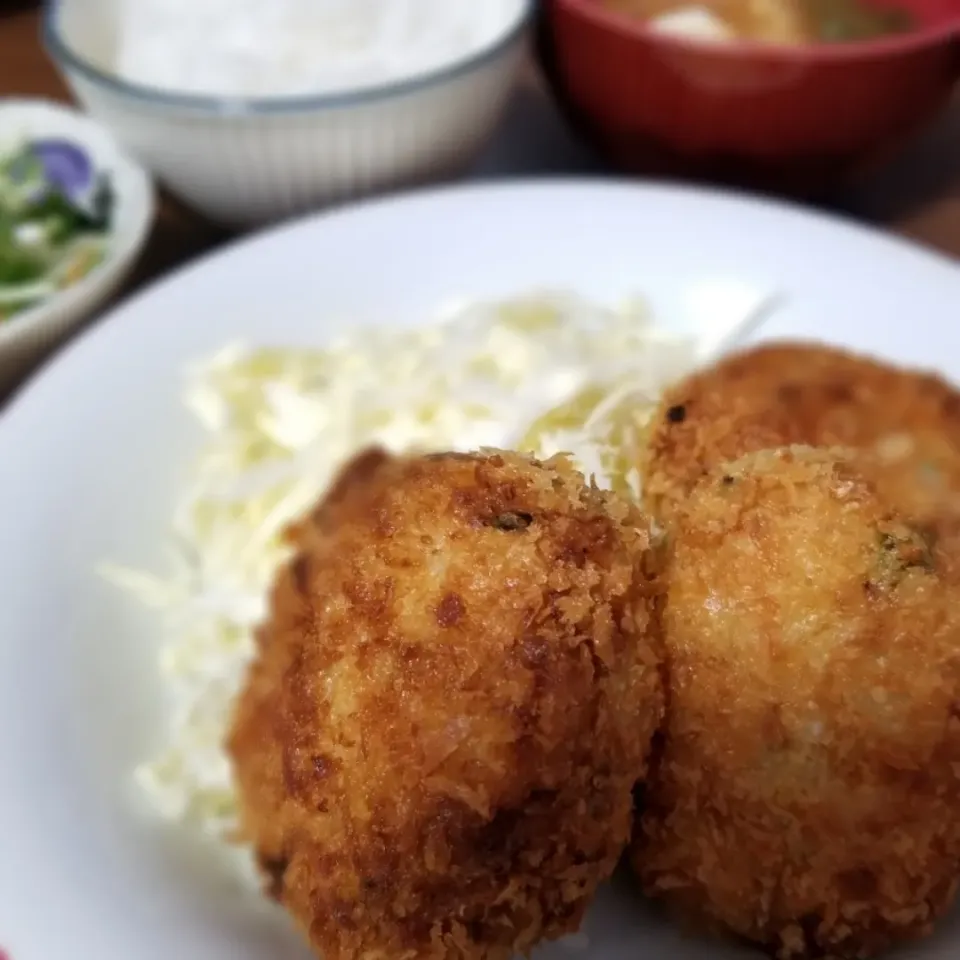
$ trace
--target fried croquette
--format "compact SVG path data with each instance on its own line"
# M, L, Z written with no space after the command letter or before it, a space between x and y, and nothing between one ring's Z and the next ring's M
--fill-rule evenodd
M706 476L677 511L661 569L667 589L662 628L669 683L666 720L630 854L645 890L708 928L733 933L762 945L778 958L865 958L896 942L925 935L953 901L960 872L960 589L936 543L898 517L859 468L852 452L794 447L751 454Z
M652 740L663 714L662 668L646 566L647 527L635 507L593 487L561 456L542 463L510 452L394 459L373 452L359 460L310 518L293 531L297 553L275 583L271 614L238 706L228 746L235 766L245 838L253 844L274 892L325 959L506 958L577 929L598 884L611 874L631 835L633 788L645 775Z
M839 445L862 449L877 460L876 482L906 513L922 523L960 508L960 392L939 376L901 368L824 345L812 343L781 343L757 347L731 356L675 385L667 394L655 416L641 466L646 501L654 515L666 522L703 474L722 463L762 449L797 444L824 447Z

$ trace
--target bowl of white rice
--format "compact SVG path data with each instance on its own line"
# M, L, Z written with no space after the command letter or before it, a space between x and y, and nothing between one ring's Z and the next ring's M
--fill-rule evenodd
M80 103L146 164L172 193L211 219L230 227L253 226L365 195L445 179L465 169L492 135L522 63L532 0L295 0L50 0L45 11L44 38L47 49Z

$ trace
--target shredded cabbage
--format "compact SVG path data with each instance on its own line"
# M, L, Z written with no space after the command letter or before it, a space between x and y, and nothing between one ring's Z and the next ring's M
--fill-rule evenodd
M485 446L519 446L544 457L561 450L571 452L598 483L640 494L632 460L646 420L663 386L688 371L698 358L697 343L656 330L642 302L610 310L573 295L547 295L457 307L431 325L407 332L355 332L322 349L259 348L235 344L188 371L184 403L210 436L174 516L170 567L162 576L110 565L103 573L163 616L164 637L159 666L170 710L166 747L136 771L137 780L162 818L196 824L207 834L227 838L237 825L233 782L223 743L232 707L254 649L253 631L266 615L265 597L286 552L281 533L320 497L340 467L361 449L376 443L394 452L474 449ZM727 324L726 335L746 324L743 311Z

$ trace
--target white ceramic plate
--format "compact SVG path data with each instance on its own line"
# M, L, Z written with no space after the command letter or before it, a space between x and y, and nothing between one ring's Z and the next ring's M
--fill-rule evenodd
M416 324L449 298L504 296L538 287L569 287L603 301L646 290L666 325L692 316L684 298L691 281L722 277L782 290L789 302L762 331L763 336L793 334L823 338L960 375L960 269L944 259L852 226L787 208L711 193L655 187L558 182L439 192L382 202L308 220L250 240L190 268L131 302L65 352L0 419L0 944L14 960L284 960L307 955L284 921L238 893L203 852L136 812L128 782L131 765L151 751L159 735L158 685L153 662L157 632L149 616L95 576L94 566L106 556L148 565L158 562L175 493L198 438L177 397L183 363L239 337L314 345L353 323ZM595 906L587 926L590 956L610 960L640 957L709 960L742 954L682 938L614 887ZM913 959L946 960L960 952L960 921L933 940L903 953ZM548 955L569 956L569 945L549 948Z

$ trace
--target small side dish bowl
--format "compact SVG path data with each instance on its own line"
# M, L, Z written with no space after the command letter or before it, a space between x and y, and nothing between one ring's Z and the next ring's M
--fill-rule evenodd
M748 187L805 195L825 192L897 151L946 104L960 72L960 8L954 0L894 0L914 21L914 28L904 33L860 41L779 46L739 41L705 42L666 33L606 9L598 0L543 0L538 34L539 52L551 86L571 122L604 157L623 171L706 178Z
M507 24L491 43L448 66L405 80L343 93L247 99L172 93L126 81L114 72L118 39L116 4L86 0L48 0L44 20L45 46L79 101L145 162L170 191L215 222L234 227L258 225L357 197L446 178L465 169L492 135L522 64L534 0L520 0L516 20Z
M68 107L40 100L0 100L0 157L27 156L37 167L39 206L29 208L37 211L36 219L14 226L12 219L0 228L0 390L10 385L112 295L127 276L143 246L155 214L154 188L147 173L119 147L112 137L91 120ZM98 243L86 265L77 261L66 264L67 272L57 278L52 291L37 294L14 312L12 295L20 297L24 284L15 282L25 268L18 255L30 250L21 243L53 220L61 227L64 218L87 217L91 205L103 207L102 223L97 226ZM2 219L10 209L4 201Z

